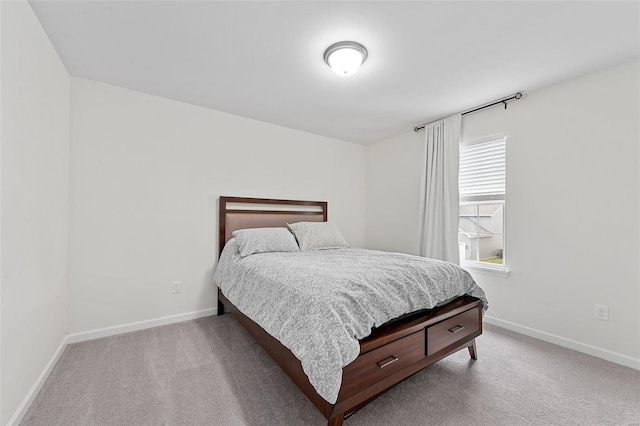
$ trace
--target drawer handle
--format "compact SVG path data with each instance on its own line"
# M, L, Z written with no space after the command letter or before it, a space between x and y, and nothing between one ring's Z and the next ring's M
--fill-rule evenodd
M398 361L398 357L396 357L392 355L385 359L376 363L377 364L379 368L383 368L397 361Z
M448 330L452 333L455 333L465 328L463 327L465 326L457 325L456 326Z

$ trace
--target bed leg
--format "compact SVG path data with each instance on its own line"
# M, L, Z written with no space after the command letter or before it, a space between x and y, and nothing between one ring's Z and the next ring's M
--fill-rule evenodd
M224 304L220 301L222 300L218 299L217 306L217 315L219 316L224 314Z
M473 360L477 360L477 354L476 343L475 339L473 339L470 346L468 346L468 351L469 349L470 356Z
M343 413L329 420L327 426L341 426L343 425L344 417L344 413Z

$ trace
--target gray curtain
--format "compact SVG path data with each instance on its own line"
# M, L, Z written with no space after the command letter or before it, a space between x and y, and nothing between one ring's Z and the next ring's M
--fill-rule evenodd
M458 225L459 195L458 190L459 146L461 115L457 114L425 126L425 146L421 190L420 213L419 219L420 255L427 257L451 262L459 264L458 240Z

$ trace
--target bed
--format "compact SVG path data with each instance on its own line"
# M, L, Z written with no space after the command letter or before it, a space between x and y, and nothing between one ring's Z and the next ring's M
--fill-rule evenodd
M482 332L483 301L476 297L464 295L431 309L408 313L373 329L370 335L359 340L359 352L356 358L342 369L342 380L334 403L330 403L320 395L303 369L303 365L293 352L236 307L219 287L218 292L218 316L229 312L238 320L327 419L329 426L339 426L350 415L393 386L424 368L460 350L467 348L472 359L477 359L475 340ZM287 227L287 223L304 222L327 222L327 202L233 197L219 197L219 256L235 230L254 228Z

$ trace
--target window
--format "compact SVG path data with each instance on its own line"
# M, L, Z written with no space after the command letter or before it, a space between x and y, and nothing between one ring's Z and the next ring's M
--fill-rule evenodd
M460 147L459 189L460 197L459 222L459 247L461 264L467 267L506 273L505 230L506 159L506 135L502 134L462 143Z

